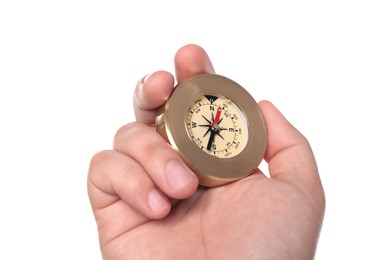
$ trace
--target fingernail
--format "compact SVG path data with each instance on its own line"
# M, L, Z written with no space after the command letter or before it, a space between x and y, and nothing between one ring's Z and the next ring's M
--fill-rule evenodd
M135 95L139 98L139 99L141 102L144 98L144 94L143 89L144 85L151 74L149 74L151 73L147 74L142 78L138 81Z
M181 163L175 160L170 160L166 165L164 171L165 169L165 174L168 182L170 186L174 189L180 189L180 188L185 186L189 183L193 181L194 181L195 175L186 167Z
M150 77L151 73L146 74L141 80L141 83L144 84L145 84L145 83L148 79Z
M151 209L155 212L159 212L163 210L169 205L168 202L158 190L154 188L154 189L151 190L148 195L148 202Z

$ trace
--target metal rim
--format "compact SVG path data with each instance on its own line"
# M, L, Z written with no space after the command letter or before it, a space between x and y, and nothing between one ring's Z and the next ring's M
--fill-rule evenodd
M198 175L201 185L210 186L216 186L237 180L246 176L253 172L258 166L263 158L266 147L266 126L262 115L257 103L247 91L237 83L230 79L220 75L212 74L202 74L193 77L177 85L173 93L165 105L165 126L168 139L171 144L182 156L186 162ZM213 93L222 95L234 101L245 116L248 123L248 141L246 147L237 155L231 158L218 158L207 154L200 150L194 142L189 137L186 129L185 122L190 104L200 95L208 94Z

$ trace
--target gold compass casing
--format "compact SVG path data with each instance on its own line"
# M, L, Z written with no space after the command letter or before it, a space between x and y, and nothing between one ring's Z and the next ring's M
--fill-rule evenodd
M267 143L267 135L266 126L262 115L257 103L247 91L241 86L232 80L223 76L215 74L202 74L190 78L176 86L172 94L167 101L160 109L160 113L156 118L155 124L157 132L167 140L173 148L177 150L189 167L197 174L201 186L214 187L232 182L247 176L253 172L259 165L264 155ZM246 138L245 147L235 156L226 158L213 156L202 150L194 141L190 136L187 125L189 113L193 112L191 106L198 97L211 94L225 97L233 102L245 119L245 124Z

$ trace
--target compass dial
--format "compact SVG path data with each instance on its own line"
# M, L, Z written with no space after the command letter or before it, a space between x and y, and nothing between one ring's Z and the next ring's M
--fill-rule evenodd
M188 116L186 122L187 131L189 136L196 145L206 153L219 158L230 158L239 154L245 147L248 141L248 132L247 121L245 116L234 102L226 97L221 95L211 94L207 94L199 97L192 103L188 110Z

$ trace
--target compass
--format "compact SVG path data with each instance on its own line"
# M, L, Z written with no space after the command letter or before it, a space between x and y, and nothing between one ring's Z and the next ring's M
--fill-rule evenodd
M161 108L155 122L157 131L161 135L176 149L190 168L197 174L200 185L211 187L222 185L244 178L253 172L259 165L263 158L266 147L266 126L261 112L256 102L244 88L229 78L215 74L201 74L188 79L175 87L173 93Z

